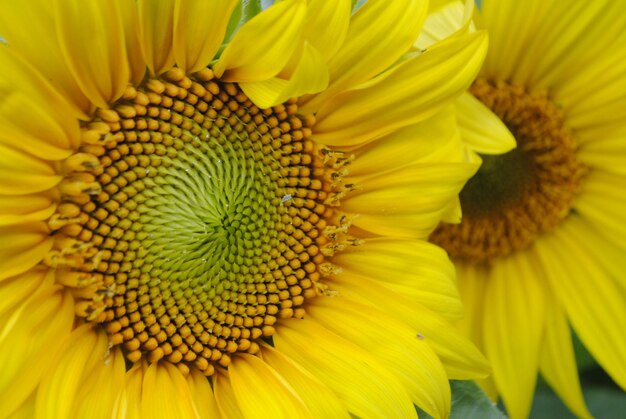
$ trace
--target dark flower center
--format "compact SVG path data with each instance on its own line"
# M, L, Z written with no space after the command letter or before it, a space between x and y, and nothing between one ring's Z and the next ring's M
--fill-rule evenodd
M431 241L445 248L452 257L478 263L487 262L526 248L541 235L555 228L570 212L573 200L579 191L586 169L576 158L576 142L571 132L565 127L561 113L545 94L529 94L524 88L502 82L490 82L480 79L472 85L471 92L494 112L507 126L516 138L517 148L503 155L482 155L483 163L475 176L469 180L460 195L463 218L459 225L440 225L431 236Z

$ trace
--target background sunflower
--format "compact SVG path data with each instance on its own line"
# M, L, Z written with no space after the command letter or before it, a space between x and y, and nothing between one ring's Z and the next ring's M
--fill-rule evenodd
M482 383L493 398L500 394L513 418L529 415L538 369L572 411L581 416L588 415L577 381L576 366L568 322L602 366L623 389L625 383L623 322L626 317L624 286L623 242L618 233L624 226L622 197L623 173L622 150L626 96L626 72L623 65L625 23L620 12L626 5L622 2L530 2L484 1L476 17L476 27L490 31L490 49L480 76L469 91L483 103L464 97L458 103L459 120L464 127L466 143L483 157L483 166L460 195L466 218L457 226L442 226L431 238L452 253L459 273L459 285L469 314L461 325L485 351L494 368L494 380ZM474 28L460 2L449 2L427 21L425 33L435 39L442 34ZM485 105L496 113L516 137L517 148L509 153L510 135L494 127L493 116L489 116Z

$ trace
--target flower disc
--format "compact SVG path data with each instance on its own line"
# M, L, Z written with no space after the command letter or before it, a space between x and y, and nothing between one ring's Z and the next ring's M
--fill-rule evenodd
M165 357L171 363L192 363L208 375L214 373L214 364L228 365L233 352L258 352L257 338L272 335L277 317L302 316L302 302L316 293L312 286L325 259L318 248L329 240L322 235L329 187L324 180L325 166L309 138L311 122L296 115L297 106L289 103L261 111L233 84L214 80L210 69L196 74L193 79L174 69L161 79L151 78L140 89L130 88L111 109L97 111L95 119L83 125L84 147L63 163L71 175L62 184L63 201L49 225L67 238L64 248L54 249L45 260L52 266L64 268L64 281L81 285L84 298L77 303L77 312L89 321L104 323L113 344L123 344L128 361L138 361L144 354L151 363Z

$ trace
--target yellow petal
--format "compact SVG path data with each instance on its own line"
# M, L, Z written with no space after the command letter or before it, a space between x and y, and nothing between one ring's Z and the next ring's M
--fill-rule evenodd
M177 65L188 73L196 72L206 67L214 57L224 38L230 17L239 1L235 0L209 1L203 0L176 0L175 9L174 34L173 47Z
M239 407L245 418L255 419L276 418L312 418L311 413L291 386L274 370L258 357L252 355L242 354L235 358L229 367L229 375L234 394Z
M25 302L44 282L46 275L51 276L46 269L35 268L21 274L3 280L0 284L0 331L4 326L10 317L18 306ZM48 278L47 282L53 283L53 278Z
M462 216L462 211L460 201L461 200L457 197L452 200L447 209L442 215L441 222L446 223L460 223Z
M539 363L539 352L541 347L545 321L546 302L544 285L540 281L542 271L536 272L536 262L526 259L524 253L500 260L494 264L486 291L483 324L485 352L493 368L493 376L511 418L526 418L530 410L535 387Z
M46 79L54 81L54 86L68 101L75 116L86 116L91 104L80 88L71 71L57 40L57 23L54 17L53 3L45 0L34 0L26 2L18 2L10 0L0 0L0 32L12 50L45 74Z
M448 417L450 408L450 390L447 378L440 361L430 346L421 337L418 332L402 322L370 306L359 304L341 295L341 298L320 297L307 306L307 313L329 330L356 344L373 355L400 381L410 396L413 402L433 417Z
M202 374L197 368L191 368L190 372L186 378L194 404L200 419L211 419L219 417L219 412L212 388L207 377Z
M120 393L114 408L114 418L135 419L142 419L141 412L141 399L144 373L148 366L143 362L139 362L134 365L126 374L125 386Z
M383 364L369 353L338 335L329 331L308 317L303 319L290 319L281 323L274 338L276 348L292 359L331 388L346 405L352 414L362 417L385 418L389 417L408 418L417 418L416 413L410 398L403 386Z
M591 416L586 407L579 380L569 326L565 315L560 306L555 300L547 304L545 336L541 351L540 370L542 375L572 412L581 418L590 418ZM551 301L556 297L550 296Z
M622 130L607 135L601 134L594 134L583 142L580 135L576 136L580 147L577 151L576 156L582 163L591 168L619 175L626 180L626 167L623 163L626 159L626 143L623 138L626 138L626 126Z
M73 148L77 147L80 137L79 125L76 119L77 115L67 100L60 95L41 74L28 63L15 54L11 48L0 48L0 62L2 70L2 76L0 80L0 89L3 99L0 105L0 119L3 129L0 133L0 144L27 152L39 157L49 160L59 160L67 157Z
M591 223L598 234L607 238L622 249L626 249L623 238L626 233L626 196L621 192L626 185L626 177L598 170L593 170L584 178L583 191L575 200L574 207L577 213L584 219Z
M56 203L52 203L49 197L41 195L13 196L0 195L0 226L5 226L47 220L54 212L56 208Z
M478 32L443 41L424 53L416 55L359 88L342 93L326 103L319 111L314 129L316 141L329 145L355 145L367 142L389 133L396 129L422 121L440 111L469 86L478 72L487 48L487 38L485 32Z
M245 23L234 36L225 49L217 62L213 67L216 76L224 80L238 82L249 82L266 80L275 76L282 70L289 61L296 47L302 45L301 35L302 31L302 24L306 15L306 0L293 0L275 4Z
M298 97L304 94L317 92L324 89L328 83L328 73L324 61L324 59L314 47L305 42L298 65L292 75L287 79L276 77L266 80L239 84L246 95L258 106L264 109L284 102L293 97Z
M342 211L358 215L353 222L356 226L377 234L404 237L410 236L427 237L442 219L467 180L475 173L477 165L468 163L427 163L408 166L381 175L375 174L358 182L358 189L347 194L340 202Z
M337 289L340 295L378 308L386 313L402 320L415 329L420 335L433 349L441 360L449 379L474 379L486 377L490 370L486 360L480 352L450 324L443 320L443 314L439 315L419 304L413 302L401 293L397 293L369 278L357 275L343 273L333 278L333 289Z
M15 196L7 195L0 195L0 215L2 216L24 214L28 214L42 211L54 204L50 194L40 193L29 195L20 195L19 199L16 199Z
M542 58L535 51L528 48L528 44L534 39L544 41L540 32L542 22L549 13L549 8L556 5L560 8L567 7L566 3L548 3L537 0L530 0L523 3L517 2L504 2L496 0L485 0L481 5L477 19L477 27L482 28L488 28L490 35L490 41L489 52L486 58L482 74L488 78L496 77L501 80L514 80L525 85L533 66Z
M578 136L585 136L585 131L597 129L599 125L603 129L600 135L590 136L595 140L601 140L612 131L613 127L624 127L623 121L626 116L625 106L626 98L626 81L623 77L626 71L626 50L623 39L612 46L613 39L593 57L593 62L582 61L576 72L568 72L564 74L556 74L559 78L558 85L554 86L553 100L567 110L567 120L568 126L575 130ZM579 50L586 55L587 51ZM578 45L574 48L579 51Z
M478 345L482 347L483 337L483 329L482 325L484 316L484 311L486 304L485 297L486 289L488 282L483 278L487 278L489 274L489 268L482 265L471 264L459 261L454 261L457 274L458 289L460 294L464 309L464 315L456 323L456 325L463 335L469 338Z
M14 411L11 415L7 416L7 419L32 419L35 415L35 397L34 392L25 402L21 404L18 410Z
M350 416L346 407L327 386L282 353L267 345L263 345L262 359L287 381L299 397L303 400L313 417L318 418L349 418Z
M26 272L41 261L51 248L55 239L48 236L47 229L43 223L37 222L32 223L6 226L0 228L0 236L2 239L0 242L0 280Z
M48 190L60 182L62 176L56 174L54 170L50 164L33 156L4 145L0 144L0 178L2 181L0 184L0 194L28 194Z
M332 57L342 45L347 34L351 13L351 0L338 0L331 2L324 0L311 0L308 6L308 10L304 25L304 37L319 51L326 61Z
M606 229L582 217L574 216L566 221L574 224L575 228L570 229L569 233L578 240L585 243L584 249L592 260L604 271L608 277L616 278L620 278L623 271L623 264L624 252L626 248L626 243L616 241L615 232L610 236L605 235ZM617 280L617 285L622 287L626 292L626 281Z
M488 108L472 95L466 92L459 96L455 102L457 121L460 129L463 142L472 150L478 153L485 154L502 154L511 150L516 147L516 141L514 136L499 118Z
M0 121L4 123L5 130L0 136L0 148L5 149L12 149L44 159L55 160L60 160L69 156L71 152L67 144L62 145L68 148L58 147L53 143L68 143L64 133L58 123L48 111L47 107L42 107L34 103L23 94L17 92L7 93L0 105ZM4 160L11 158L7 156Z
M348 168L350 179L358 182L358 179L373 173L381 173L417 163L446 161L450 162L464 161L465 157L456 125L454 112L451 107L429 119L397 130L379 139L351 151L356 156ZM389 162L394 162L390 166Z
M86 2L79 0L56 0L55 5L55 17L58 23L58 36L61 49L75 79L85 95L92 103L101 108L106 108L121 96L129 80L129 69L126 57L124 31L119 4L108 0L93 0ZM77 36L81 38L77 43Z
M98 419L104 419L111 418L114 410L115 402L124 387L126 367L125 358L120 348L111 349L107 348L108 343L104 342L93 350L104 352L104 356L88 375L84 378L76 396L75 407L71 410L76 417L80 417Z
M386 0L369 0L352 16L346 37L341 47L334 55L329 64L331 82L329 88L320 94L312 98L303 108L307 111L318 110L323 104L342 91L352 88L366 81L379 74L401 58L403 54L407 52L419 34L426 12L427 2L416 0L401 0L390 2Z
M445 0L439 1L429 2L429 12L419 37L415 43L415 47L423 50L428 48L437 42L460 32L468 30L473 30L473 25L471 25L471 20L474 4L474 0L456 1Z
M54 361L53 367L43 377L37 395L36 418L61 417L70 417L75 410L75 404L86 380L100 368L106 368L105 362L107 351L107 334L103 331L98 331L91 325L85 325L74 330L65 342L57 357ZM105 414L111 415L113 406L111 404ZM99 391L115 391L109 388L103 389Z
M191 395L190 389L181 372L173 365L168 362L160 364L154 363L149 365L144 375L142 389L141 414L142 418L166 419L175 418L180 418L184 419L197 417L197 413Z
M142 80L146 72L146 63L144 59L140 37L139 26L139 18L137 5L136 1L132 1L124 0L119 3L123 27L124 27L126 51L130 74L130 82L134 85L138 85Z
M524 60L533 63L520 63L516 72L527 71L529 75L525 82L540 89L567 84L570 79L570 73L575 79L577 71L570 71L574 68L586 68L591 62L602 61L605 55L624 55L624 33L625 23L620 14L622 10L621 5L611 0L599 0L594 2L578 2L570 4L562 2L550 3L542 7L547 10L544 15L535 17L537 27L535 33L530 33L526 43L520 45ZM532 10L532 3L543 3L531 0L525 8ZM516 15L515 21L522 16Z
M460 332L472 341L482 353L484 353L483 330L483 322L485 307L487 304L485 301L485 293L488 282L484 278L488 278L489 267L480 265L466 263L456 260L455 265L457 272L459 290L465 311L465 316L455 323ZM495 384L493 380L493 373L490 376L476 381L479 385L492 401L496 402L498 398L498 392Z
M626 351L626 333L621 325L626 324L626 291L622 281L619 282L621 286L593 259L579 240L580 235L579 230L580 221L571 216L553 235L537 243L537 253L541 258L548 274L547 278L556 296L562 305L574 329L592 355L604 369L622 388L626 388L626 359L623 355ZM567 277L567 282L561 279Z
M140 38L144 59L151 73L158 75L170 69L173 65L175 60L173 47L174 27L174 0L138 0L139 17L140 27Z
M243 413L241 412L228 376L223 373L218 373L214 375L213 386L216 400L219 410L223 418L244 418Z
M53 287L48 284L35 291L31 298L24 296L23 303L0 331L0 367L2 371L0 375L0 402L3 414L9 414L15 410L30 396L53 363L55 356L59 350L63 341L70 333L74 317L74 307L72 298L57 287Z
M373 279L404 296L411 301L422 305L436 312L440 312L451 318L459 318L462 312L462 308L456 286L453 266L446 254L441 248L421 240L381 238L364 240L362 245L349 248L333 256L333 263L342 268L342 273L337 276L341 278L345 274L356 274Z

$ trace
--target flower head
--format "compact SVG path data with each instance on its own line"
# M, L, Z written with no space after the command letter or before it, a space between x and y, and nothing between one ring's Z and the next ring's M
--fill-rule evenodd
M450 407L448 380L483 377L486 363L477 351L445 322L461 314L452 267L443 251L423 239L450 210L463 183L477 168L464 160L449 104L475 77L486 48L484 33L455 37L421 54L408 54L426 12L423 2L370 0L353 14L350 1L290 0L277 3L239 25L243 4L236 1L34 1L20 4L4 1L0 30L9 45L1 49L0 151L0 364L0 403L6 411L46 417L303 417L412 417L415 403L433 416L446 417Z
M461 327L482 347L493 367L493 380L483 383L492 395L500 395L512 417L528 416L538 371L577 416L588 416L579 385L570 334L570 325L601 365L621 387L626 387L626 336L622 326L626 320L623 228L626 202L623 198L626 102L625 33L624 2L526 1L483 1L475 25L490 32L490 49L482 69L468 94L457 101L457 111L467 145L480 154L484 164L459 195L464 214L461 224L439 226L430 239L450 251L458 271L460 289L468 314ZM456 15L460 22L459 3L442 8L439 19ZM502 130L489 111L493 112L511 133ZM518 146L511 151L511 134Z

